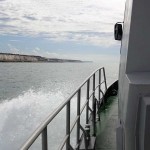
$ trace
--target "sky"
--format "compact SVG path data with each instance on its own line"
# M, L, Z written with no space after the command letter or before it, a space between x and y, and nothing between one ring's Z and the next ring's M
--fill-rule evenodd
M38 55L51 58L67 58L71 59L94 60L98 59L98 55L108 55L119 56L120 50L120 42L114 40L113 33L114 23L123 21L125 5L125 0L0 0L0 52L6 53L29 54L34 55Z

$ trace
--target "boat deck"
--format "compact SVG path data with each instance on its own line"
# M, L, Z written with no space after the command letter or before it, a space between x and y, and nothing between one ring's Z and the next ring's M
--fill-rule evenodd
M97 132L96 146L96 150L116 150L116 128L118 117L118 97L116 96L114 96L109 98L109 102L105 108L101 113L100 115L101 117L101 121L97 123Z

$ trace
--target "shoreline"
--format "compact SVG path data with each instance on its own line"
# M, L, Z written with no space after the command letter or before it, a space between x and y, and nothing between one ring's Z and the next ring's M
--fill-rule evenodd
M19 63L17 62L23 63L27 62L28 63L38 63L36 62L41 63L66 63L70 62L72 63L76 63L91 62L89 61L83 61L79 60L67 59L51 58L43 57L42 56L28 55L15 54L7 53L0 53L0 62L10 63L14 62Z

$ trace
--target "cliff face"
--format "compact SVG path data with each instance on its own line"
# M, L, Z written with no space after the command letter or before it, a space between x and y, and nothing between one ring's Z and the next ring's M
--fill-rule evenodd
M22 55L15 54L17 55L11 54L0 54L0 61L3 62L35 62L39 60L35 57L28 56Z
M0 62L82 62L79 60L73 60L61 59L51 58L47 58L39 56L26 55L14 54L4 53L0 53Z
M15 54L0 54L0 61L3 62L37 62L38 60L39 59L34 56L23 55Z

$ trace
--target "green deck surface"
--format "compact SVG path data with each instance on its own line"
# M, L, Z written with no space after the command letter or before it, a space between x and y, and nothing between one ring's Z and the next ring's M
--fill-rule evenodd
M96 150L116 150L116 128L118 117L118 98L115 96L108 99L109 102L105 108L100 114L101 118L101 121L99 122L97 122L97 130L96 135L97 133L96 144Z

